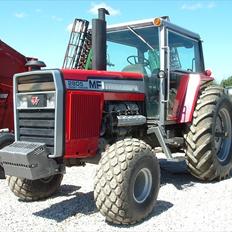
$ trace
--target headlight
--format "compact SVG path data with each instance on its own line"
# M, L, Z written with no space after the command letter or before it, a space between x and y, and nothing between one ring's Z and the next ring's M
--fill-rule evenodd
M51 92L53 93L46 93L22 94L18 94L16 98L16 102L17 108L55 108L56 97L55 96L55 92Z
M28 104L27 97L26 95L18 95L17 98L16 102L17 100L17 108L27 108Z
M47 107L50 108L55 108L55 94L53 93L51 94L47 94Z

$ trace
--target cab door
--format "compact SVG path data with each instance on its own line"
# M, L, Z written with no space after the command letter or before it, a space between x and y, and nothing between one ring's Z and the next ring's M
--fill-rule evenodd
M166 121L174 121L174 122L178 119L178 115L181 103L183 102L188 84L188 81L190 77L190 74L197 73L201 73L204 69L204 65L202 61L200 41L172 30L167 29L167 31L168 41L167 39L168 45L168 58L167 56L169 66L168 71L169 73L168 78L170 78L166 81L167 93L167 108Z

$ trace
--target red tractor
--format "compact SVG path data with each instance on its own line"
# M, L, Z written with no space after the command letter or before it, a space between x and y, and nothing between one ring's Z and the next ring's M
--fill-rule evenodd
M201 40L199 35L171 23L167 17L121 24L106 28L105 9L99 9L99 17L92 20L92 28L88 30L88 21L78 19L74 25L63 66L76 69L45 70L16 74L14 80L15 142L0 151L0 160L8 177L9 187L16 196L25 201L33 201L48 197L59 188L66 167L77 166L87 163L99 163L95 179L94 196L97 207L109 222L120 224L133 224L145 218L153 209L160 186L160 168L153 147L161 146L168 159L172 159L172 152L178 150L185 151L187 164L191 174L200 179L206 181L225 178L230 172L232 165L232 142L231 138L232 128L232 106L230 100L221 87L212 85L213 79L210 75L209 71L205 71Z
M7 145L8 145L14 141L14 137L12 133L14 128L13 121L13 74L18 73L25 72L32 69L35 64L36 66L36 59L29 58L24 56L2 41L0 39L0 148L2 148ZM0 164L0 178L4 178L4 170Z

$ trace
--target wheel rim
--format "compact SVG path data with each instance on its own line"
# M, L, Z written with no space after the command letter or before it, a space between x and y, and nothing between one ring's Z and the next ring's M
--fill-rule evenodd
M138 203L142 203L146 200L149 195L151 191L152 183L152 176L150 170L146 168L143 168L137 173L134 184L133 193L134 200Z
M230 160L230 156L231 156L230 152L231 144L231 128L232 130L231 119L230 114L227 109L223 108L221 109L220 109L219 113L216 119L215 130L215 139L214 139L217 156L218 161L223 165L227 165Z

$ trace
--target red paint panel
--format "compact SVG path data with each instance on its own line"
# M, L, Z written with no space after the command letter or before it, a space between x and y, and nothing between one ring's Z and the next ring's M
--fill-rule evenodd
M142 93L120 93L108 92L104 92L104 100L109 101L144 101L145 97L146 96Z
M98 145L99 137L91 137L93 138L88 138L75 140L71 140L67 142L66 143L65 155L64 157L65 159L74 158L84 158L91 157L95 156L98 148Z
M95 155L98 147L98 140L100 132L101 122L102 118L103 100L103 94L94 92L84 91L67 91L66 98L66 139L65 158L76 158L90 156Z
M27 67L26 69L25 64L27 62L27 58L6 44L2 41L0 41L0 95L1 93L0 102L0 129L3 128L9 128L12 132L13 130L13 79L13 75L16 73L23 72L27 71ZM7 96L6 98L2 96Z
M0 100L0 129L3 128L9 128L10 131L13 131L13 92L12 86L7 86L0 83L0 95L1 93Z
M88 79L86 78L92 76L96 77L103 78L105 77L115 79L138 79L138 80L143 78L143 75L138 73L117 72L107 71L88 70L72 69L74 70L68 69L62 69L61 71L65 80L77 80L84 81Z
M174 102L173 111L170 119L173 120L179 121L180 117L182 114L183 109L183 105L185 98L187 87L188 87L189 75L183 75L182 77L181 75L180 83L177 92L176 97Z
M100 127L102 108L101 110L102 95L97 94L93 93L89 94L83 93L75 93L75 92L71 94L71 116L70 120L72 121L72 126L70 132L70 138L73 139L95 137L99 135L99 127Z
M201 84L207 81L213 80L213 78L211 77L206 76L202 74L190 74L188 78L189 79L185 93L185 98L181 97L182 94L179 95L183 102L179 112L178 113L177 123L187 123L192 121L193 114L195 109L197 100L199 95L199 92ZM186 84L183 84L183 87L181 91L184 91L184 85Z

